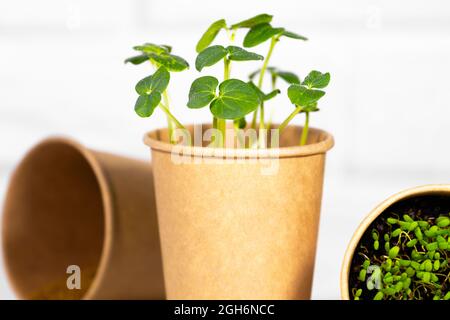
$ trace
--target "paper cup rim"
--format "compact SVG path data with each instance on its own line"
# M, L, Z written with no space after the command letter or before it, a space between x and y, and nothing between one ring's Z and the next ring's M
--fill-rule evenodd
M391 196L377 206L364 218L354 233L347 247L341 268L340 279L341 298L344 300L350 300L349 287L349 275L354 253L355 250L365 232L372 222L381 214L392 205L399 201L421 195L440 194L450 194L450 184L431 184L410 188L402 191Z
M25 160L32 156L33 152L47 145L52 145L59 144L71 147L81 155L88 164L97 181L102 199L104 222L104 236L100 258L94 278L87 291L81 299L90 299L95 293L102 282L102 277L105 276L112 253L112 233L114 226L112 198L111 199L112 191L107 176L96 157L94 152L73 139L62 136L52 136L42 140L36 144L29 150L28 150L14 170L9 181L12 181L20 169ZM21 292L16 288L13 274L4 258L3 261L4 267L10 281L12 288L17 295ZM4 202L4 209L8 200L9 187ZM2 231L2 239L6 233ZM5 228L4 223L1 228ZM6 253L3 249L3 255ZM5 241L2 241L4 246Z
M158 137L162 131L167 131L167 128L153 130L145 134L143 139L145 144L153 150L155 150L167 153L172 153L173 151L180 152L184 155L196 157L229 158L284 158L308 156L325 153L334 146L334 139L331 134L318 128L310 127L310 132L316 132L320 138L320 141L302 146L292 146L277 148L245 149L246 148L219 148L192 146L185 146L175 145L162 141ZM301 129L301 126L293 125L288 127L293 128ZM208 126L208 124L199 124L199 126ZM197 125L190 125L189 129Z

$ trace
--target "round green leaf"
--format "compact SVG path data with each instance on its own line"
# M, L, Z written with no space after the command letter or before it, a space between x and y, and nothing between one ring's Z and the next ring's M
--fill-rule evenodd
M311 104L303 107L301 113L308 112L316 112L320 110L317 106L317 102L315 102Z
M219 87L219 95L211 104L211 111L215 117L223 119L238 119L243 117L257 108L260 102L260 100L254 89L249 84L237 79L230 79L221 83Z
M198 42L196 48L196 52L200 52L207 48L213 41L221 29L226 29L226 23L224 19L223 19L216 21L212 24L209 27Z
M436 242L430 242L432 243L428 243L426 246L426 249L429 251L434 251L438 249L438 243Z
M439 217L437 220L437 224L440 228L444 228L450 225L450 219L447 217Z
M245 28L251 28L259 24L264 23L270 23L272 20L273 16L268 14L260 14L250 18L242 21L232 25L230 29Z
M148 56L144 54L140 55L139 55L128 58L123 62L127 63L131 63L135 65L137 65L149 60Z
M430 282L431 274L428 272L424 272L422 280L426 283L429 283Z
M290 38L306 41L309 39L305 37L296 33L288 31L284 31L282 35Z
M271 99L281 92L279 89L274 90L267 94L266 94L260 89L251 81L248 82L248 83L253 89L258 96L260 100L260 103Z
M377 240L375 240L373 244L373 248L376 250L380 249L379 248L379 241Z
M298 106L306 107L313 104L319 100L319 99L325 95L325 92L320 90L315 90L307 88L301 85L293 84L288 89L288 96L292 103Z
M245 117L235 120L234 121L235 126L239 129L245 129L245 128L247 124Z
M295 73L287 71L278 70L277 68L273 67L268 67L267 69L273 77L278 77L282 79L286 82L290 84L299 84L301 83L300 79ZM258 69L253 72L249 75L249 79L251 80L255 78L260 72L262 70Z
M370 260L366 259L366 261L365 259L362 265L363 268L366 269L370 266Z
M383 292L382 291L378 291L376 295L374 296L373 300L383 300L384 296Z
M209 76L205 76L197 79L192 83L189 94L189 100L187 104L188 108L201 108L209 104L215 97L216 93L216 89L218 85L218 81L215 77Z
M162 93L167 87L169 83L170 79L170 74L167 69L163 66L161 66L153 75L151 80L150 89L152 91L157 91Z
M135 88L136 92L140 95L147 95L151 93L151 89L152 75L149 76L142 79L136 84Z
M379 235L378 231L374 229L373 231L372 229L372 239L375 240L379 240Z
M411 239L413 240L409 240L406 245L407 245L407 247L411 248L415 246L416 245L418 240L416 239Z
M228 57L230 60L237 61L242 61L259 60L263 60L264 58L263 56L252 52L250 52L242 48L235 46L228 46L226 50L228 51Z
M310 88L325 88L329 83L330 79L330 75L328 72L323 74L323 73L314 70L310 72L304 80L302 84Z
M263 23L255 26L250 29L246 35L243 43L244 47L253 47L262 43L276 35L278 35L284 32L284 28L274 28L268 23Z
M291 72L285 71L276 71L276 75L285 81L290 84L300 84L300 80L298 76L295 74Z
M153 114L154 110L159 104L161 100L161 93L155 91L148 95L143 95L139 96L136 102L135 107L135 112L141 117L149 117Z
M415 221L407 214L404 214L403 217L406 222L411 222Z
M260 102L263 102L265 97L265 95L263 91L259 88L251 81L248 82L248 83L255 92L259 98Z
M390 224L395 224L399 221L397 219L390 217L388 219L387 217L387 222Z
M254 71L250 74L249 75L249 80L253 80L261 71L261 69L258 69Z
M171 51L171 47L164 45L158 45L150 43L146 43L143 45L141 45L133 47L133 49L139 51L149 54L156 54L158 55L164 53L168 53Z
M199 53L196 59L195 65L197 70L200 71L205 67L214 65L215 64L221 60L227 55L227 51L223 46L217 45L216 46L212 46L205 49Z
M392 247L389 251L389 258L393 259L396 258L400 250L401 249L397 246Z
M401 233L402 232L401 228L399 228L395 229L392 233L392 237L398 237Z
M163 48L169 53L172 51L172 46L166 45L159 45Z
M170 80L170 74L165 67L161 67L152 75L144 78L137 83L135 88L137 93L140 95L148 95L153 91L157 91L161 93L166 89Z
M365 269L361 269L359 273L358 279L361 281L365 281L366 279L367 271Z
M166 67L169 71L173 71L177 72L182 71L188 68L189 66L188 62L182 58L178 56L170 54L171 53L163 53L161 54L149 54L149 58L153 61L162 66Z

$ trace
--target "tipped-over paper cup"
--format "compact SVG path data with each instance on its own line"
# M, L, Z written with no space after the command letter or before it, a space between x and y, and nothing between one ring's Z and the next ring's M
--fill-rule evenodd
M159 239L151 168L147 163L106 153L90 150L71 140L63 138L50 138L35 146L25 157L12 175L4 206L2 232L4 259L9 279L19 298L32 299L160 299L165 297Z
M224 149L205 147L196 143L194 147L172 145L167 142L167 130L152 131L145 136L145 141L151 148L164 268L167 299L310 299L316 248L326 152L334 145L332 135L320 130L311 129L307 146L298 146L302 127L289 127L281 135L280 148L264 149ZM189 130L191 135L206 133L207 127L200 128L191 126Z

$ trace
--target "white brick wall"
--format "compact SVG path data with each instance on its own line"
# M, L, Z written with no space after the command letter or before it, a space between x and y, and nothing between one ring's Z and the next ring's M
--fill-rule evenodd
M448 82L450 47L450 4L443 0L426 1L412 0L382 1L356 0L286 1L228 0L225 5L211 0L120 1L56 0L0 1L0 198L3 194L11 168L29 147L44 136L59 133L70 135L91 146L143 158L147 157L148 151L140 139L146 130L164 125L164 119L160 114L149 120L139 119L132 111L135 98L134 83L149 72L144 66L123 65L122 60L132 54L131 45L147 41L173 44L176 53L186 57L193 65L195 40L213 19L225 17L232 22L263 11L275 14L274 23L309 36L311 40L307 44L284 39L274 54L273 63L304 75L307 70L314 68L332 72L332 83L319 113L313 115L312 123L334 132L337 146L330 153L314 291L315 298L337 298L339 266L346 244L358 222L376 203L399 189L418 184L437 182L450 182L449 156L450 114ZM171 94L178 116L184 123L210 121L206 111L188 111L185 104L190 83L198 74L192 67L190 72L173 75ZM281 109L276 119L282 120L292 108L284 97L267 109ZM256 68L255 62L239 65L246 72ZM11 293L0 286L0 293L11 298Z

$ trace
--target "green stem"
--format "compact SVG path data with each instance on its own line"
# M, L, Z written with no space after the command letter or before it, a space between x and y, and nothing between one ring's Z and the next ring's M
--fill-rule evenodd
M214 115L213 117L213 129L218 130L218 117L217 119ZM217 135L214 135L214 140L213 144L215 147L219 147L219 140Z
M171 143L174 143L174 141L172 141L173 127L173 123L172 119L168 116L167 115L168 131ZM163 95L163 100L167 110L169 110L170 107L168 93L167 95L167 90L164 90Z
M159 106L163 111L166 115L169 121L173 122L177 127L186 131L187 129L181 124L164 104L160 103ZM173 135L173 130L172 130L169 137L171 143L174 144L178 141L173 140L172 133ZM192 142L190 138L189 137L188 142L189 146L193 145L192 144Z
M260 72L258 82L258 88L260 88L261 89L266 71L276 43L277 43L279 38L278 36L273 36L275 37L272 37L270 45L269 50L264 60L263 65ZM253 114L252 123L252 128L255 129L256 127L256 121L257 117L258 109L256 109ZM261 121L264 121L264 117L263 120Z
M300 106L296 106L296 108L281 124L278 128L280 134L286 128L289 123L296 115L302 111L302 107Z
M178 128L186 130L186 129L175 117L165 105L160 103L159 106L164 112L171 121L173 121Z
M225 141L226 125L226 121L227 120L218 118L217 121L217 130L219 130L221 134L221 140L217 139L217 144L215 144L219 147L224 147L225 145Z
M274 74L272 74L271 83L272 87L272 91L276 90L276 88L277 76Z
M260 148L264 148L265 146L263 132L264 128L265 130L264 117L264 103L262 102L260 106L260 113L259 132L259 146Z
M258 82L258 88L261 88L263 83L265 73L267 69L269 61L272 55L275 45L278 41L278 36L273 36L275 37L272 37L270 45L269 50L264 60L264 61L260 74Z
M225 57L224 60L224 80L226 80L230 78L230 64L231 60L230 60Z
M251 125L251 128L255 129L256 127L257 118L258 112L259 109L257 108L253 113Z
M305 145L307 141L308 136L309 124L309 112L306 112L305 114L306 118L305 119L305 123L302 132L300 143L301 146Z
M175 143L172 141L173 125L173 121L169 118L171 117L167 117L168 133L170 138L170 142L173 143ZM166 109L168 109L170 108L170 104L168 95L167 90L164 90L163 95L163 99L165 106L166 104ZM155 71L158 67L158 65L150 60L150 64Z
M242 134L241 130L238 125L235 124L234 127L235 134L238 140L238 147L241 148L245 148L245 142L243 138L241 132Z
M226 30L229 37L229 40L231 44L233 43L235 39L236 33L237 30L235 29L231 29L227 28Z
M264 119L264 103L262 102L260 106L260 118L259 129L261 130L265 128Z
M266 129L269 131L271 129L272 121L272 117L271 115L266 126Z
M221 141L218 141L220 147L224 147L226 142L226 121L227 120L218 118L216 124L217 128L221 133L222 137ZM225 57L224 60L224 81L229 79L230 77L230 66L231 60L230 60Z

